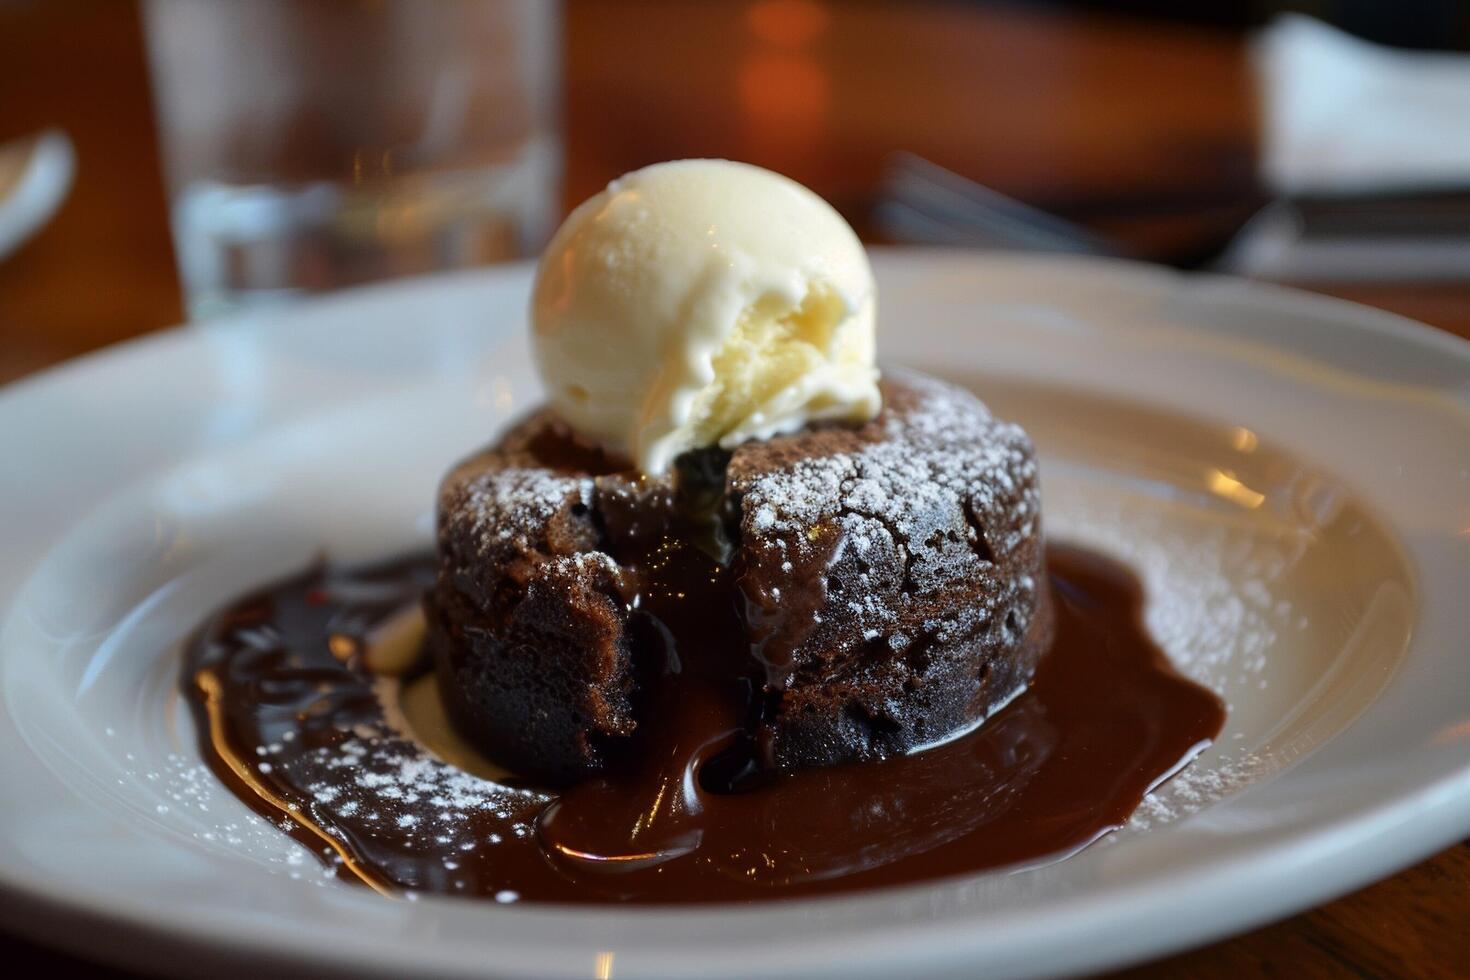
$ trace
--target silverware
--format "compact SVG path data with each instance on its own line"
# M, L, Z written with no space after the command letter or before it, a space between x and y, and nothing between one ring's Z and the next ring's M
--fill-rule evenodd
M1080 226L1002 194L911 153L894 153L889 159L882 190L871 215L876 228L890 238L910 243L1112 256L1123 255L1123 250Z
M1214 194L1190 192L1076 203L1083 211L1115 218L1128 215L1223 215L1215 230L1183 252L1153 258L1181 268L1203 268L1262 278L1295 281L1462 281L1470 279L1470 188L1411 189L1400 192L1267 199L1260 190L1236 186ZM1125 257L1130 250L1073 222L1019 201L910 153L893 154L871 215L875 230L895 241L918 244Z

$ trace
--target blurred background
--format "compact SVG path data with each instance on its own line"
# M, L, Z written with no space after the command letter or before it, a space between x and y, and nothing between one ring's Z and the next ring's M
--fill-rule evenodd
M1456 0L1090 0L1004 3L951 0L0 0L0 384L115 341L184 322L279 303L362 282L533 256L564 212L621 173L658 160L694 156L734 157L787 173L833 201L869 242L1105 254L1286 282L1383 307L1470 337L1470 5ZM1400 975L1407 964L1464 963L1470 854L1464 845L1363 892L1144 975L1236 976L1288 961L1308 965L1307 976Z
M565 211L620 173L660 159L729 156L785 172L830 198L869 241L1101 253L1287 281L1393 309L1464 334L1470 328L1470 56L1470 6L1451 0L971 2L819 0L250 0L0 0L0 381L152 329L361 282L532 256Z

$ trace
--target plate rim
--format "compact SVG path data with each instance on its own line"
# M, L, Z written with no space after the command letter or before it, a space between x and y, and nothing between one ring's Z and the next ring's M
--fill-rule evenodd
M1091 955L1063 969L1117 965L1181 948L1211 936L1241 929L1340 894L1384 872L1432 852L1462 836L1470 819L1470 761L1469 757L1459 768L1422 784L1415 792L1390 799L1329 827L1337 839L1335 852L1376 840L1378 861L1319 876L1311 886L1281 893L1245 908L1223 925L1220 918L1172 933L1170 939L1102 958ZM1049 269L1085 267L1185 288L1224 283L1235 289L1243 284L1264 303L1288 305L1341 320L1353 327L1443 353L1470 367L1470 342L1395 314L1354 303L1272 284L1252 283L1226 276L1185 274L1118 260L999 258L988 254L874 249L875 263L923 265L1010 262ZM232 948L236 955L251 945L244 937L199 932L200 923L158 923L134 908L107 908L65 892L41 888L20 879L0 854L0 892L10 899L0 903L0 920L34 920L22 910L26 900L49 902L57 909L117 924L170 941L196 945L203 940L215 954ZM86 371L109 371L156 348L187 344L199 328L185 326L150 334L102 349L0 388L0 418L33 394L77 380ZM512 282L526 277L531 263L520 263L488 272L481 270L373 285L306 304L310 307L371 302L386 293L452 288L452 282L496 276ZM1195 883L1209 877L1217 888L1229 887L1254 892L1261 890L1258 868L1248 881L1233 881L1228 867L1230 856L1165 873L1165 883L1186 875ZM852 897L795 901L825 904L876 904L903 894L922 894L929 886L917 886ZM1300 847L1304 829L1251 853L1279 858ZM953 918L932 922L895 924L893 928L910 936L953 929ZM318 961L309 947L274 950L296 960L343 967L353 961L334 958ZM1388 848L1381 840L1395 828L1417 823L1421 833ZM681 910L680 915L728 916L734 911L723 907L717 911ZM0 745L12 735L8 719L0 719ZM1158 891L1157 884L1134 883L1132 891ZM948 957L951 964L961 964L972 949ZM0 595L7 616L16 596ZM891 943L890 933L866 938L871 942ZM564 914L566 907L542 906L539 910ZM288 320L302 315L295 310L280 314ZM1094 897L1082 896L1079 904L1096 904ZM1325 860L1319 854L1309 865ZM231 329L230 324L206 329Z

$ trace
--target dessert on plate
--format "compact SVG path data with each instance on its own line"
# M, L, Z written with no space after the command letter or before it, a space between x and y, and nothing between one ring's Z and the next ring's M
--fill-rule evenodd
M204 628L186 665L185 682L206 725L205 754L247 800L333 852L358 878L380 886L565 900L738 900L908 881L1062 854L1121 824L1146 791L1218 732L1222 714L1214 696L1174 673L1141 630L1137 584L1105 558L1044 546L1037 461L1030 439L962 388L906 369L875 367L876 290L864 247L832 207L787 177L730 161L690 160L656 165L622 177L570 215L542 256L532 295L532 336L548 402L450 470L438 490L436 556L363 572L317 571L239 604ZM395 720L373 677L388 671L438 700L457 740L510 775L485 778L462 771Z
M534 335L553 404L450 472L438 502L440 576L431 598L431 632L443 698L457 724L482 750L520 772L564 781L606 768L683 695L655 689L700 682L736 713L721 723L746 747L740 771L880 759L934 742L977 722L1027 682L1050 633L1034 452L1020 428L999 422L970 393L917 374L895 371L882 383L873 364L876 291L863 247L840 216L810 191L779 175L727 161L691 160L658 165L626 176L576 210L546 249L535 288Z
M540 412L450 472L439 493L439 579L431 595L431 630L443 697L460 729L488 754L515 770L563 781L606 768L658 711L652 688L696 675L741 710L727 725L750 740L753 766L781 769L883 758L918 748L976 723L1026 684L1051 633L1049 594L1044 588L1035 459L1021 430L995 420L972 395L920 375L894 370L881 383L885 406L874 420L855 426L816 425L794 434L681 456L666 475L651 477L584 450L554 412Z

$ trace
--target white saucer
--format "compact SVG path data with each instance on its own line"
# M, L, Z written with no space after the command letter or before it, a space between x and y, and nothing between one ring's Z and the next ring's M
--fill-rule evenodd
M921 252L878 252L884 358L969 382L1000 412L1026 424L1041 447L1048 532L1110 550L1139 569L1150 591L1150 625L1183 670L1223 693L1232 712L1219 742L1142 809L1128 828L1073 858L1039 870L979 876L850 898L696 910L596 910L437 899L394 901L331 879L314 857L249 812L204 770L176 691L176 644L215 603L302 565L322 547L340 559L373 558L429 542L432 493L440 471L538 398L523 336L529 267L376 287L281 313L156 336L73 363L0 392L0 787L0 918L37 937L133 966L245 971L261 964L330 966L358 975L837 976L1048 974L1120 964L1230 933L1324 900L1424 857L1470 831L1470 345L1370 309L1229 279L1183 277L1130 264Z

